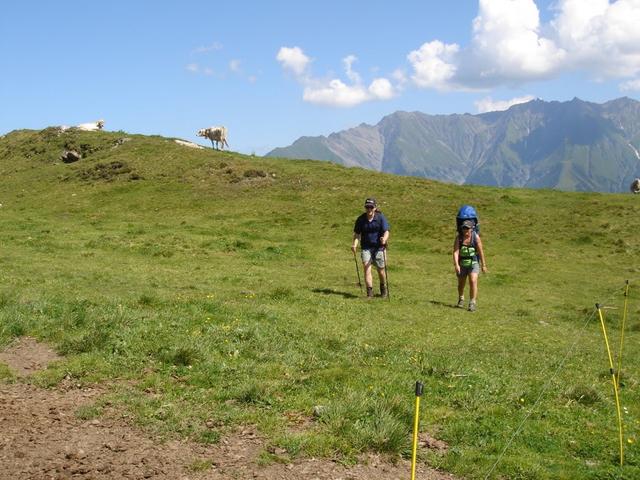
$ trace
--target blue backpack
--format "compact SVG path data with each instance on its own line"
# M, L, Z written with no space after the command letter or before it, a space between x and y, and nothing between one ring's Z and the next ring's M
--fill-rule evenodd
M461 227L462 223L466 220L471 220L474 224L474 230L478 235L480 232L480 228L478 216L475 208L469 205L463 205L459 210L456 219L457 231L461 234Z

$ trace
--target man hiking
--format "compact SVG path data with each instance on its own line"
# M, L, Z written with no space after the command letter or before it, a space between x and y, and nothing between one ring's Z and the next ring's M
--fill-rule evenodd
M373 298L373 282L371 269L372 263L375 263L380 282L380 293L382 297L386 297L388 293L386 282L385 261L385 250L388 240L390 227L384 215L377 208L377 204L375 198L367 198L364 206L365 212L357 218L355 224L351 249L355 256L359 241L361 245L361 254L367 291L367 298Z
M483 273L487 273L487 268L481 239L475 230L475 223L471 220L464 220L461 225L459 233L456 236L453 245L453 261L458 281L458 293L459 297L457 307L464 308L464 291L467 277L469 277L470 289L470 299L468 307L469 311L476 311L478 287L478 278L481 267Z

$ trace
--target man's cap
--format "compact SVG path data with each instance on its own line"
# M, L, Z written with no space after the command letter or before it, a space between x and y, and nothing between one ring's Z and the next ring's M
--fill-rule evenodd
M474 224L471 220L466 220L462 222L461 228L465 229L466 228L472 229L475 225Z
M365 207L369 206L376 207L377 204L375 198L367 198L365 201Z

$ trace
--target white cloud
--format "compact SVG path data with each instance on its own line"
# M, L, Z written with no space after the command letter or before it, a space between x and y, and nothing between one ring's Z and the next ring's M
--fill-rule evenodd
M535 97L531 95L526 95L521 97L517 97L509 100L494 100L490 97L486 97L480 100L474 102L475 107L476 106L478 113L484 113L494 111L503 111L508 109L512 106L518 104L525 103L535 99Z
M194 53L207 53L213 51L222 50L223 46L221 43L216 41L211 44L210 45L197 47L193 52Z
M229 63L229 68L232 72L236 73L240 73L241 71L240 64L241 66L241 61L237 59L232 59Z
M295 74L299 76L304 74L310 62L310 60L299 47L295 47L291 48L287 47L281 47L277 54L276 59L282 64L284 68L290 70Z
M389 80L385 78L375 78L372 82L368 88L370 95L375 99L386 100L392 98L396 95L395 89Z
M391 77L395 80L396 84L396 89L399 90L403 89L406 84L408 80L406 72L402 69L397 69L392 72Z
M574 72L585 73L597 81L605 79L621 79L620 90L640 90L640 0L555 0L551 5L552 19L545 23L541 22L539 9L534 0L478 0L478 13L471 25L471 40L467 46L434 39L425 42L418 48L409 52L406 58L412 70L405 72L401 67L385 78L376 78L367 86L354 67L358 57L350 54L343 59L344 79L333 75L324 79L311 76L311 59L298 47L281 47L276 57L284 69L292 72L304 88L303 100L314 103L335 106L352 106L368 101L389 99L403 91L410 81L417 87L443 91L452 90L477 91L502 86L511 87L533 81L543 80ZM493 101L490 96L475 103L479 111L503 109L521 101L530 100L529 96L505 101ZM369 75L377 75L370 68Z
M515 80L529 80L543 77L558 68L567 53L549 39L542 36L538 9L532 0L480 0L479 5L479 13L473 22L473 32L471 53L476 74L483 79L495 79L499 82L504 79Z
M349 55L343 59L343 63L345 67L345 71L347 76L352 83L357 84L361 84L361 79L358 73L352 70L352 65L358 58L354 55Z
M368 92L361 85L351 86L347 85L337 78L329 81L327 85L316 87L305 87L303 95L303 99L311 103L342 107L352 107L369 99Z
M195 74L199 74L207 76L212 76L216 73L215 72L212 68L208 67L204 67L196 63L190 63L185 67L188 72Z
M320 82L314 81L305 87L303 95L303 99L311 103L337 107L351 107L368 101L377 100L387 100L396 96L396 91L389 80L384 78L377 78L372 81L370 85L366 87L362 84L348 85L338 79L333 79L327 82Z
M588 1L562 0L559 6L559 14L552 24L557 33L558 41L571 51L573 67L589 71L597 77L627 77L636 75L640 70L640 0L619 0L613 3L606 0L592 0Z
M640 79L633 79L635 80L630 80L625 82L620 85L620 90L623 91L640 91Z
M349 55L342 60L346 77L350 83L346 83L338 78L323 79L315 78L310 74L308 67L310 60L299 47L282 47L279 51L276 58L282 64L283 68L294 72L298 80L303 86L303 100L310 103L336 107L352 107L361 103L374 100L386 100L396 95L396 90L387 78L375 78L368 87L364 84L360 75L352 68L357 59L356 55Z
M455 75L457 68L454 62L459 49L458 44L445 44L437 40L423 44L418 50L410 52L407 57L414 69L415 74L411 77L417 85L423 87L430 87L438 89L447 89L449 80Z
M424 43L420 48L409 53L407 57L413 69L412 79L417 86L442 90L490 88L501 85L514 85L536 80L551 78L569 72L585 72L595 79L636 77L640 72L640 0L558 0L554 7L552 20L546 24L541 23L538 8L533 0L479 0L478 16L473 20L471 43L465 47L434 40Z

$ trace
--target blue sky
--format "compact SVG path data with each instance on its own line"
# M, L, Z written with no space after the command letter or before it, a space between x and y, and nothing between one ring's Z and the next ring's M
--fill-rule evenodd
M21 128L39 129L52 125L73 125L103 118L106 129L176 137L205 144L194 132L209 125L226 125L232 150L261 155L278 146L286 146L302 135L324 135L363 123L375 124L384 116L399 110L420 111L430 114L473 113L498 109L532 98L565 101L575 97L599 103L623 96L640 99L640 0L516 0L396 1L229 1L225 2L161 1L34 1L5 3L0 18L0 135Z

